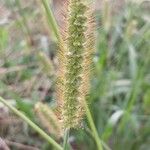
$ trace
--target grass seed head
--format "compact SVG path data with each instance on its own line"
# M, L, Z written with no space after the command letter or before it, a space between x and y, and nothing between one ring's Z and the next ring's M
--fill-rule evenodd
M95 43L94 36L94 24L93 13L91 9L90 4L85 1L81 0L69 0L65 6L66 8L65 15L65 26L62 32L62 36L64 41L66 50L62 54L58 53L59 66L58 67L58 82L56 90L56 98L58 102L59 108L61 115L61 119L64 125L64 128L75 128L79 126L84 114L84 102L89 91L90 85L90 78L92 62L93 55ZM62 50L59 51L62 52Z

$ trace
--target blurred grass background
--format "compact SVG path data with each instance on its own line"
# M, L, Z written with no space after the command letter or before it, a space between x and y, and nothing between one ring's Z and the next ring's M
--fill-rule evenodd
M91 92L89 98L89 103L96 126L101 137L106 150L149 150L150 144L150 55L150 15L150 0L102 0L104 1L97 0L96 3L95 13L97 25L96 51L94 58L94 64ZM55 74L54 70L57 65L56 53L57 49L56 41L49 27L43 10L40 1L32 0L0 0L0 96L4 97L13 105L23 112L35 122L44 128L35 114L34 105L40 101L49 104L52 108L55 104L55 90L54 86L55 82ZM45 142L23 122L15 116L5 107L0 102L0 135L6 142L11 149L23 149L23 146L31 150L38 149L45 150L53 148ZM96 146L92 137L86 118L83 123L83 129L75 130L71 131L70 142L75 150L96 150ZM60 26L63 26L63 21L61 15L61 7L63 2L59 0L54 0L51 4L56 17Z

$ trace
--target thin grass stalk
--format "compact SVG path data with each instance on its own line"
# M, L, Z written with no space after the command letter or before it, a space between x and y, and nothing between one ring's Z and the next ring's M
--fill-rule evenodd
M47 19L49 26L53 32L55 37L58 41L57 42L61 55L62 56L59 56L59 59L63 59L61 57L64 57L61 51L64 51L65 53L65 44L63 40L60 32L59 27L56 20L52 10L50 6L49 5L48 1L46 0L39 0L41 1L43 6L45 10L45 13L47 17Z
M68 150L69 145L68 147L68 141L69 137L70 129L66 129L65 132L64 137L63 150Z
M85 100L85 106L87 118L90 125L92 132L93 130L93 135L95 139L95 141L97 145L98 150L103 150L102 144L100 139L96 128L92 117L91 113L87 104Z
M14 107L9 104L6 100L1 97L0 98L0 102L1 102L6 106L13 112L23 120L37 132L49 143L53 145L57 150L63 150L63 148L56 142L48 135L39 127L27 117L21 112L19 111Z
M48 21L49 24L51 28L54 33L54 34L60 43L61 40L62 42L61 38L61 35L59 31L59 28L53 13L50 7L49 6L48 1L46 0L41 0L46 13L46 14Z
M107 150L111 150L111 149L106 142L105 142L101 139L100 138L103 148L103 149ZM85 127L84 129L86 133L88 133L94 140L94 136L90 129Z

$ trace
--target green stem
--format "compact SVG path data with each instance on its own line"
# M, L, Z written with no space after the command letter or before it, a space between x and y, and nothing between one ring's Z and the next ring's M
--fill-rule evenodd
M45 10L46 15L47 17L48 23L53 32L55 37L56 37L57 41L57 42L61 48L61 49L65 51L65 46L63 45L65 45L61 35L60 32L57 22L52 11L50 6L49 5L47 0L41 0L44 8Z
M63 150L63 148L56 142L48 135L39 127L28 118L21 112L16 109L16 108L12 106L5 100L1 97L0 98L0 102L1 102L5 105L12 111L21 118L37 132L46 140L51 144L57 149L59 150Z
M68 150L68 142L70 129L66 129L65 132L64 137L63 150Z
M59 30L58 25L51 9L52 8L50 8L47 0L42 0L42 3L44 7L47 17L48 21L49 24L52 29L52 30L54 33L56 37L59 41L63 41L61 40L61 36Z
M85 106L87 118L90 125L91 129L93 133L93 135L95 139L95 141L97 145L98 150L103 150L102 144L100 139L98 133L94 124L94 121L93 121L91 113L87 104L85 100Z

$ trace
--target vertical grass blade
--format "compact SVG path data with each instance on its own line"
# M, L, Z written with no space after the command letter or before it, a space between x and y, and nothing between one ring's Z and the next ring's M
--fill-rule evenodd
M60 41L61 37L59 30L58 25L51 9L52 8L50 8L47 0L41 0L44 8L45 10L46 15L48 20L48 22L51 28L54 33L54 34L59 41Z
M85 101L85 106L87 118L90 125L92 132L93 130L93 135L95 139L97 146L98 150L103 150L102 144L97 131L95 126L94 123L91 113L88 106L86 102Z

